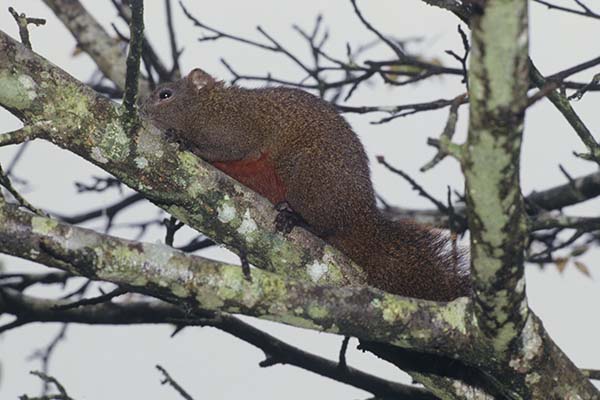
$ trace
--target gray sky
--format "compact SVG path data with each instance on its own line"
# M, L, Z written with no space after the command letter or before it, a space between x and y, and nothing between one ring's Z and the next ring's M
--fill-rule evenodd
M366 393L290 366L258 367L262 352L213 328L189 328L170 339L171 327L92 327L72 325L52 360L51 373L63 382L73 398L92 400L112 398L178 399L174 390L160 385L160 376L153 366L161 363L181 385L197 398L224 399L240 398L291 399L322 398L346 400L368 397ZM427 137L438 136L444 126L447 110L406 117L380 127L369 123L379 116L347 116L370 154L375 188L389 203L412 207L431 207L403 181L374 163L374 155L384 155L389 162L408 172L438 198L445 198L447 184L460 190L463 181L457 163L449 159L424 175L417 171L435 152L424 144ZM261 39L254 29L258 24L305 58L310 53L291 28L293 23L310 30L316 14L322 13L331 36L328 51L343 58L345 43L362 44L375 38L358 21L348 0L287 2L272 0L185 1L186 5L202 22L229 32ZM579 366L600 368L600 349L597 343L600 326L595 309L600 302L600 251L592 251L582 259L592 271L592 280L570 267L561 275L551 267L541 272L537 266L527 267L527 289L531 305L557 343ZM566 182L557 167L560 162L574 177L595 171L593 164L573 158L572 151L585 151L575 134L547 101L541 101L527 113L521 176L525 194ZM97 206L119 194L75 196L74 180L90 182L90 175L104 176L103 172L78 157L40 141L29 147L16 172L32 184L25 194L33 204L70 214ZM382 31L399 38L424 37L413 49L452 66L453 61L443 50L463 51L456 29L457 19L448 13L415 0L398 1L358 1L366 17ZM596 20L575 17L531 6L531 54L541 72L551 73L597 56L600 25ZM184 72L198 66L223 79L231 77L218 61L222 56L240 72L262 74L267 70L280 77L301 78L303 73L285 58L228 42L197 44L199 33L177 10L177 31L185 49L182 62ZM71 57L75 41L41 1L4 1L0 13L0 28L17 38L16 25L6 10L8 4L31 16L48 18L47 26L30 30L34 49L82 81L90 78L94 65L86 55ZM11 332L0 339L0 398L13 399L22 394L37 394L40 382L27 372L39 368L39 362L27 360L33 349L47 344L60 326L34 324ZM351 104L395 105L453 97L464 90L458 79L436 78L415 86L390 89L377 85L357 91ZM315 353L336 359L342 338L246 318L280 338ZM150 39L162 55L169 54L162 1L147 1L145 20ZM351 341L348 364L387 378L406 381L406 376L378 359L355 350L356 340ZM597 137L600 119L597 109L598 94L589 94L573 106ZM109 30L116 16L108 0L82 1ZM155 218L156 208L145 205L127 213L116 223ZM10 270L42 271L43 267L0 256ZM20 127L18 120L0 108L0 133ZM572 208L571 214L598 215L599 203L595 200ZM466 110L461 110L457 140L464 140L467 117ZM237 261L234 257L218 248L202 254ZM6 163L14 153L14 148L0 148L0 162ZM154 229L144 239L148 241L162 240L162 230ZM372 57L392 57L383 47L373 52ZM132 238L136 233L122 228L113 234ZM587 82L598 68L575 76ZM58 292L48 290L32 294L51 296ZM103 224L95 222L87 226L101 229Z

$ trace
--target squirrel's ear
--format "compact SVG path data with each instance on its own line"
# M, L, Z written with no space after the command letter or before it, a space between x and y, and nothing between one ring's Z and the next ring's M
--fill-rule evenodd
M207 87L209 88L215 85L215 79L204 71L198 68L196 68L189 73L187 77L188 80L197 91Z

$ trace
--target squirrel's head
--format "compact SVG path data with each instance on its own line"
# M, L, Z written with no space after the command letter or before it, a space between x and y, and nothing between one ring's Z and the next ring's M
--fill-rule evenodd
M151 120L160 128L165 129L170 129L177 128L184 116L193 113L192 106L202 103L202 97L206 95L219 83L210 75L201 69L197 68L190 72L187 76L177 81L163 84L156 88L144 102L140 109L142 115Z

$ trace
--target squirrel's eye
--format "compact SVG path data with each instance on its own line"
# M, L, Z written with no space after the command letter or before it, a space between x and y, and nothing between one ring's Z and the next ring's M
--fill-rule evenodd
M164 100L170 98L172 95L172 91L169 89L164 89L159 92L159 98L160 100Z

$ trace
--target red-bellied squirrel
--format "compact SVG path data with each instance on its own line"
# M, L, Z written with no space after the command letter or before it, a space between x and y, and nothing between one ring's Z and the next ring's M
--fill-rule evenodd
M142 106L142 113L161 129L167 131L192 152L276 204L286 204L305 221L310 230L341 251L366 270L368 284L395 294L440 301L447 301L469 293L469 277L464 266L464 256L453 251L449 236L442 231L407 220L391 221L385 218L377 207L366 154L358 137L343 117L339 115L331 104L302 90L282 87L250 89L226 85L200 69L194 69L185 78L159 86Z

